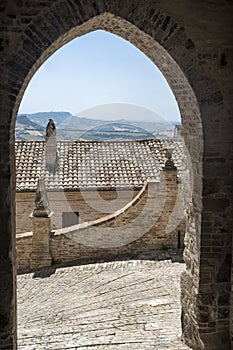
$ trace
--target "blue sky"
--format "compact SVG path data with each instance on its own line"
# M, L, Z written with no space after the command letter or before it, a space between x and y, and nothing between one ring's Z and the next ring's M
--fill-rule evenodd
M174 96L165 79L158 69L141 51L125 40L113 34L98 30L73 40L54 53L39 69L30 82L26 90L20 106L19 113L32 113L46 111L67 111L75 115L89 116L85 111L96 106L108 104L130 104L146 108L155 112L167 120L180 120L179 110ZM91 118L114 119L114 111L109 108L109 117L96 115Z

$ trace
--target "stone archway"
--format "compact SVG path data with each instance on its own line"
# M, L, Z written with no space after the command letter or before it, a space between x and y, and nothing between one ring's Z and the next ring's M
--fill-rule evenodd
M183 321L183 334L187 343L197 349L225 349L229 344L229 313L232 213L231 183L229 177L232 161L230 157L231 135L228 128L233 125L229 112L230 106L228 90L223 88L223 83L229 84L227 73L229 65L226 53L215 51L221 38L223 44L230 39L228 34L221 28L220 34L212 38L211 30L212 17L205 17L211 29L204 34L207 39L212 40L207 50L201 34L201 28L190 25L193 10L202 20L202 5L188 8L181 2L175 5L167 1L157 5L148 1L128 2L124 5L113 1L81 2L71 1L49 1L39 2L33 8L18 1L12 4L2 5L1 9L8 20L4 22L6 30L1 41L1 50L4 56L4 64L1 68L2 76L7 82L1 89L1 141L0 145L1 157L1 220L4 233L1 237L1 292L3 304L0 311L2 348L14 348L16 343L15 278L15 240L14 173L14 125L19 104L26 86L37 69L54 51L73 38L96 29L105 29L123 37L143 51L160 69L169 83L178 102L185 132L185 141L191 156L194 173L194 193L191 205L185 257L187 266L187 271L182 279ZM225 138L216 129L216 125L221 125L221 132L226 131ZM229 24L231 19L224 9ZM219 12L223 10L219 5ZM218 113L222 116L221 122Z

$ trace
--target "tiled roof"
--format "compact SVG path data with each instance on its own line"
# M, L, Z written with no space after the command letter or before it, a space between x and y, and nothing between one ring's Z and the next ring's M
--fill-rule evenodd
M166 148L174 148L173 155L173 160L179 171L183 162L184 153L182 143L171 140L162 140L154 139L150 140L128 141L116 141L112 142L104 141L83 141L67 142L63 141L57 142L57 149L59 160L59 165L55 174L51 173L45 169L44 160L45 141L16 141L16 191L36 191L37 183L39 177L44 176L48 190L63 190L67 191L83 189L112 189L130 187L141 188L145 180L152 178L158 178L159 171L165 163L166 159Z

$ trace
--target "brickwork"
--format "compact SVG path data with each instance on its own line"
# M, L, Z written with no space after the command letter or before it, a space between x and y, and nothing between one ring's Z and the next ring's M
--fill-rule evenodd
M161 200L158 198L163 196L163 190L156 186L154 190L150 188L151 184L149 183L149 188L142 194L137 202L124 211L119 214L115 213L109 215L107 219L103 221L97 220L91 223L87 226L78 225L77 229L69 230L57 230L51 242L51 252L56 261L65 261L76 260L86 258L109 258L118 256L132 256L139 253L171 248L177 248L177 233L179 229L182 233L181 241L183 240L184 230L184 222L181 222L179 227L175 227L173 231L166 233L166 227L173 208L176 201L176 196L168 195L162 213L160 210ZM172 177L175 174L168 174Z
M89 192L84 195L88 197L88 202L84 199L81 192L75 191L77 192L47 192L51 209L54 213L51 219L53 229L57 229L62 228L62 212L70 211L79 212L79 222L83 222L97 219L108 213L105 211L106 205L109 201L109 205L113 209L112 211L119 209L128 203L129 199L135 196L139 191L120 191L120 193L115 191L109 191ZM16 232L17 234L29 231L32 231L32 221L30 217L35 200L35 192L21 192L16 194ZM100 200L103 200L105 204L105 208L101 205ZM118 200L113 205L112 201L116 199Z
M185 257L187 268L182 280L183 333L186 341L195 349L228 350L230 341L229 328L232 318L229 313L232 243L233 192L232 175L232 139L233 119L232 96L233 92L232 81L233 64L232 59L232 1L175 1L166 0L150 1L144 0L130 1L99 0L95 1L57 0L27 2L27 1L3 1L0 6L2 29L0 40L0 74L1 78L0 95L0 149L1 209L0 214L1 230L0 253L1 260L0 293L2 301L0 309L1 330L0 337L2 349L16 349L15 254L15 210L14 191L15 187L14 148L14 125L19 105L26 87L38 67L56 50L71 39L96 29L105 29L125 38L142 50L158 67L164 75L172 89L179 105L184 128L185 141L191 157L194 174L194 189L190 212Z
M29 232L25 233L17 235L16 239L17 255L17 266L18 270L22 270L26 268L26 269L30 268L31 255L32 247L32 236L33 238L32 232Z
M52 212L49 217L38 217L32 216L33 225L33 229L32 244L30 258L30 266L33 270L34 269L42 267L50 266L51 264L52 259L49 247L49 237L51 230L51 220Z
M178 189L177 180L177 172L173 170L165 171L166 186L156 182L149 182L132 201L118 211L98 219L82 223L75 226L54 231L50 236L50 241L45 241L48 237L49 230L47 223L50 218L32 218L36 232L17 235L17 258L19 271L52 265L50 259L43 260L44 254L49 253L54 262L62 262L81 261L87 259L113 259L117 257L132 256L142 253L148 253L152 251L158 251L177 248L178 242L178 229L181 234L181 247L183 247L184 234L185 230L185 221L183 220L169 232L166 232L167 225L177 199L177 193Z

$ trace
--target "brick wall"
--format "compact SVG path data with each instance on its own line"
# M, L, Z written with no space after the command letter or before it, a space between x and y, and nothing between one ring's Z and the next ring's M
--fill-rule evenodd
M17 235L16 239L17 255L17 266L18 270L29 269L30 267L30 260L32 248L32 232L29 232L25 233Z
M126 205L112 213L102 217L70 227L53 231L50 235L50 252L52 260L58 262L69 262L75 260L109 258L126 255L130 256L140 253L163 249L173 248L177 248L178 240L178 229L181 233L181 245L183 245L184 234L185 230L185 221L184 219L168 233L166 229L177 199L178 188L176 171L165 171L165 183L154 182L150 182ZM18 269L30 269L30 258L32 250L32 231L31 233L19 234L17 237L17 247ZM37 220L37 225L40 218L34 218L31 220ZM37 262L38 268L40 260L38 256ZM50 234L45 232L45 236Z
M51 210L55 212L52 218L52 225L53 229L62 228L62 212L79 212L79 222L94 220L108 214L110 209L113 212L121 208L131 200L139 191L109 191L87 192L84 193L80 192L48 192L48 198ZM16 234L32 231L32 219L29 217L35 205L35 192L18 192L16 195Z
M51 240L51 254L55 260L62 262L87 258L103 258L119 257L123 255L130 255L157 250L171 248L177 248L177 234L179 229L181 233L181 241L183 246L185 226L185 220L181 221L178 227L168 233L166 230L167 225L177 198L177 188L176 181L170 184L169 193L165 199L163 210L159 207L162 202L159 197L163 197L165 189L157 187L149 193L147 188L141 193L138 201L122 212L118 213L116 212L108 216L104 221L96 220L96 222L91 222L89 226L78 225L79 227L69 230L57 230ZM170 173L168 180L176 180L176 174L173 174L174 179Z

